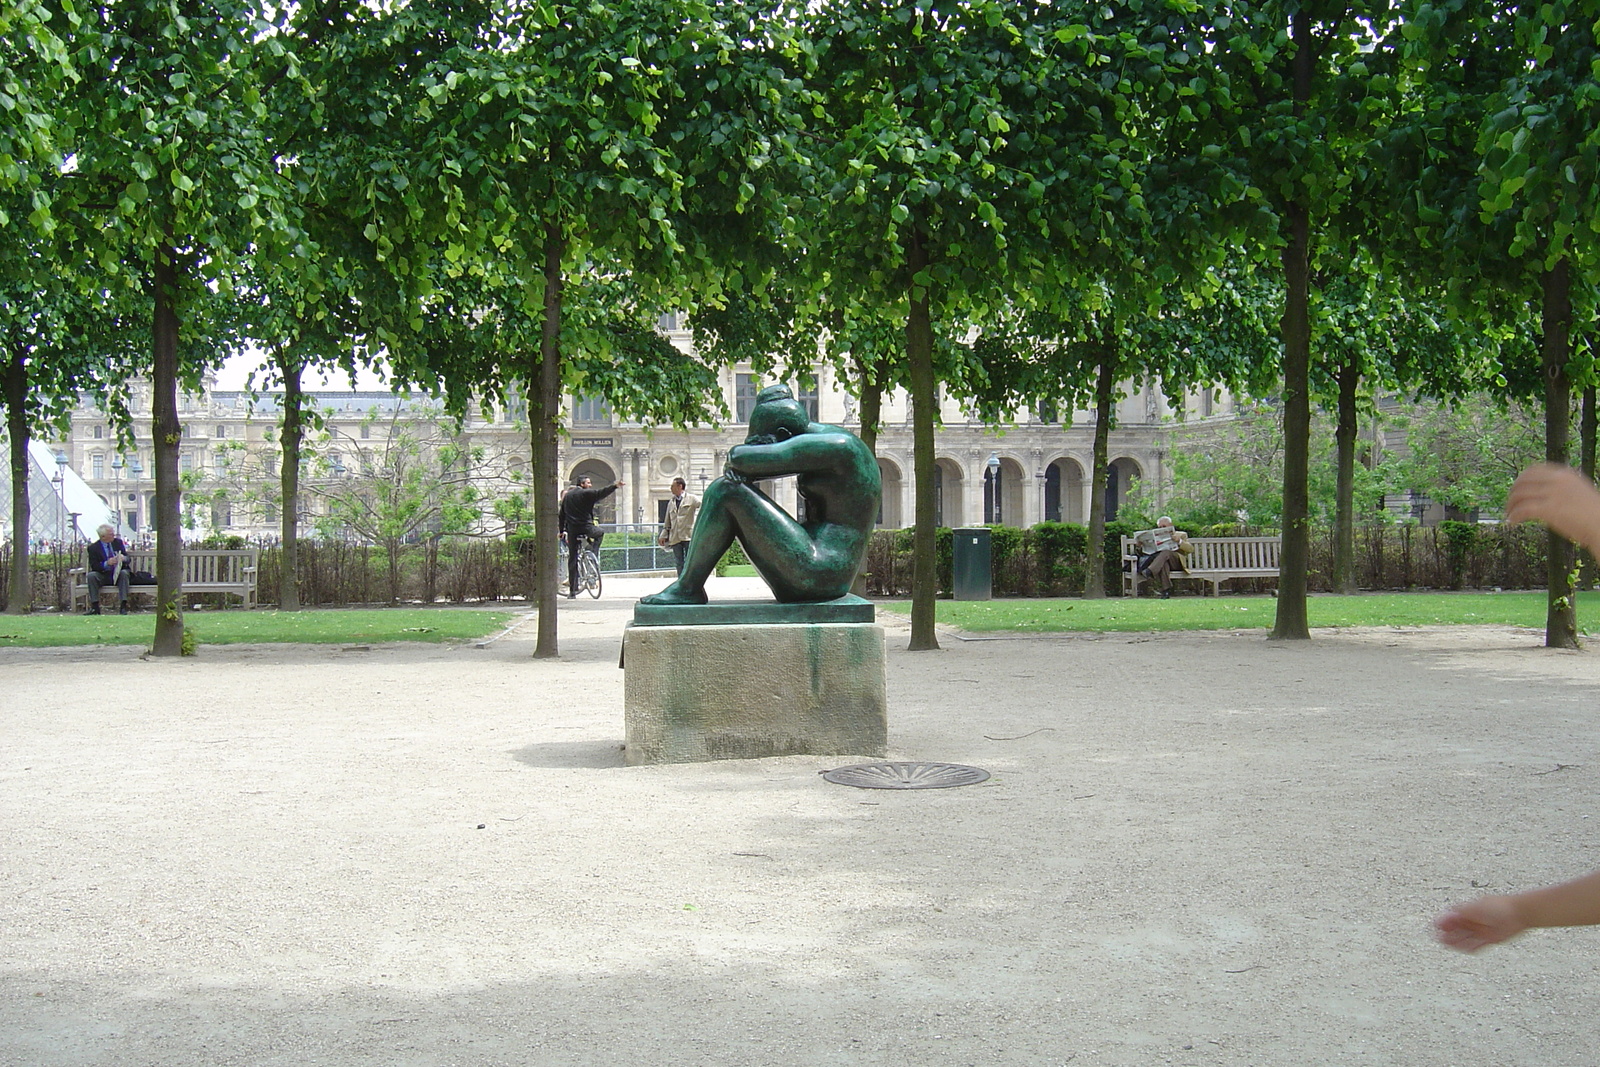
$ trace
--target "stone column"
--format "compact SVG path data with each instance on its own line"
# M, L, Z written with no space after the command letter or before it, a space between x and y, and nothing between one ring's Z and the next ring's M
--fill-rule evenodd
M634 523L656 523L656 518L650 511L650 450L646 448L634 448Z
M984 522L985 478L987 453L974 449L969 449L967 469L963 476L971 490L964 494L964 510L965 516L962 525L972 527L981 526Z
M896 462L901 471L900 519L902 528L915 526L915 487L916 483L914 453L910 447L901 451L888 454Z
M618 449L619 460L617 476L625 485L614 495L615 509L615 523L620 525L628 522L631 511L631 496L635 490L634 467L634 450L626 448Z
M1044 497L1045 484L1042 448L1032 448L1029 453L1032 470L1024 473L1027 484L1023 490L1029 502L1024 506L1025 526L1031 526L1045 519Z
M903 453L894 454L891 458L895 461L901 472L899 506L899 523L902 528L915 526L915 474L912 454L908 451Z

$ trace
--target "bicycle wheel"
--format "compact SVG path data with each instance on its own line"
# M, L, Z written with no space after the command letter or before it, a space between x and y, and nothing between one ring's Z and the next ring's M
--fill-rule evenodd
M559 545L557 565L558 583L558 595L566 596L570 591L568 577L569 577L568 564L568 551L566 543L562 541Z
M593 552L585 550L580 558L580 581L584 589L595 599L600 598L602 586L602 577L598 559Z

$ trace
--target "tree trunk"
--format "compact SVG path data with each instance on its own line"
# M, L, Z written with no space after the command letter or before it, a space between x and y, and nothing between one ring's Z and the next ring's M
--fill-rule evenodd
M912 627L907 651L937 650L939 646L935 632L937 583L936 520L934 489L934 403L935 383L932 363L933 345L930 300L927 288L916 281L927 269L927 255L920 230L911 230L907 270L910 279L906 341L913 420L913 463L915 483L915 520L913 560Z
M385 540L386 553L388 596L388 603L393 606L398 604L401 579L400 557L404 547L402 541L399 537L390 537Z
M1272 640L1308 640L1307 573L1309 558L1309 531L1308 468L1310 421L1309 388L1310 338L1308 310L1309 296L1309 209L1301 191L1284 207L1288 241L1282 256L1286 293L1281 329L1284 352L1284 458L1282 539L1279 586ZM1311 22L1303 8L1291 17L1296 50L1293 59L1293 98L1295 115L1303 114L1310 92L1313 58Z
M437 602L438 556L440 534L436 533L428 537L425 543L424 570L424 585L423 600L425 604L431 605Z
M279 609L286 611L298 611L301 607L298 590L298 504L300 461L303 436L303 395L301 386L303 363L280 350L277 357L284 387L283 406L283 425L281 433L282 461L280 476L282 503L281 526L281 567Z
M558 434L561 409L560 326L563 280L562 265L567 245L561 220L553 216L546 220L543 245L543 318L539 355L528 396L531 440L532 493L534 502L537 632L534 658L555 658L558 654L557 602L559 537L558 528Z
M157 609L152 654L159 656L181 655L184 624L182 598L181 486L179 476L179 455L181 428L177 412L178 356L177 273L170 244L156 248L154 274L152 413L153 462L156 491L154 526L156 533Z
M875 453L876 440L881 426L883 386L882 357L868 362L857 360L861 381L860 439Z
M1596 435L1597 423L1596 400L1596 388L1592 383L1583 390L1580 411L1580 440L1579 444L1580 470L1591 483L1595 481L1596 461ZM1593 589L1596 581L1596 561L1593 553L1580 545L1577 549L1581 588Z
M1084 590L1085 599L1098 599L1107 597L1104 578L1105 567L1104 554L1106 518L1105 499L1109 475L1109 431L1113 416L1114 392L1118 368L1108 346L1102 348L1096 383L1096 414L1093 444Z
M32 607L31 562L29 554L29 533L31 526L28 449L30 439L26 407L27 377L25 350L22 345L14 345L5 368L3 387L10 447L9 453L12 493L11 522L13 532L9 597L5 614L20 615L29 613Z
M1357 408L1357 388L1361 376L1359 359L1351 353L1339 368L1337 377L1339 390L1336 435L1337 469L1336 504L1333 542L1332 583L1335 593L1350 595L1357 592L1355 560L1354 509L1355 448L1358 429Z
M881 359L874 359L869 362L857 356L855 360L859 375L861 408L859 438L875 455L877 437L880 426L883 389L881 383ZM852 584L852 594L865 598L868 594L868 580L867 575L868 557L864 554L860 570Z
M1570 344L1571 307L1569 261L1564 257L1542 276L1541 337L1541 356L1545 390L1546 461L1566 465L1569 461L1571 388L1567 372ZM1574 550L1571 542L1552 531L1548 535L1548 594L1546 647L1569 649L1578 648L1575 602L1574 569Z

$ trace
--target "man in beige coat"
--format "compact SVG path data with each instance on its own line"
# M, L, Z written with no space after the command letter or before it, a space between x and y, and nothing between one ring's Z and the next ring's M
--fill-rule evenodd
M673 496L668 505L665 517L664 531L658 540L661 545L672 547L677 572L681 576L699 508L699 499L688 492L685 480L680 477L673 480L671 487Z

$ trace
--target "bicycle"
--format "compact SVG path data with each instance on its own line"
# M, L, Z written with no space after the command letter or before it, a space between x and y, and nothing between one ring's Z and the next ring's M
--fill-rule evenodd
M591 598L599 599L602 589L602 573L597 555L585 544L579 557L579 590L588 592ZM570 593L568 564L569 552L567 543L564 539L560 544L558 564L558 573L560 577L560 589L563 594Z

